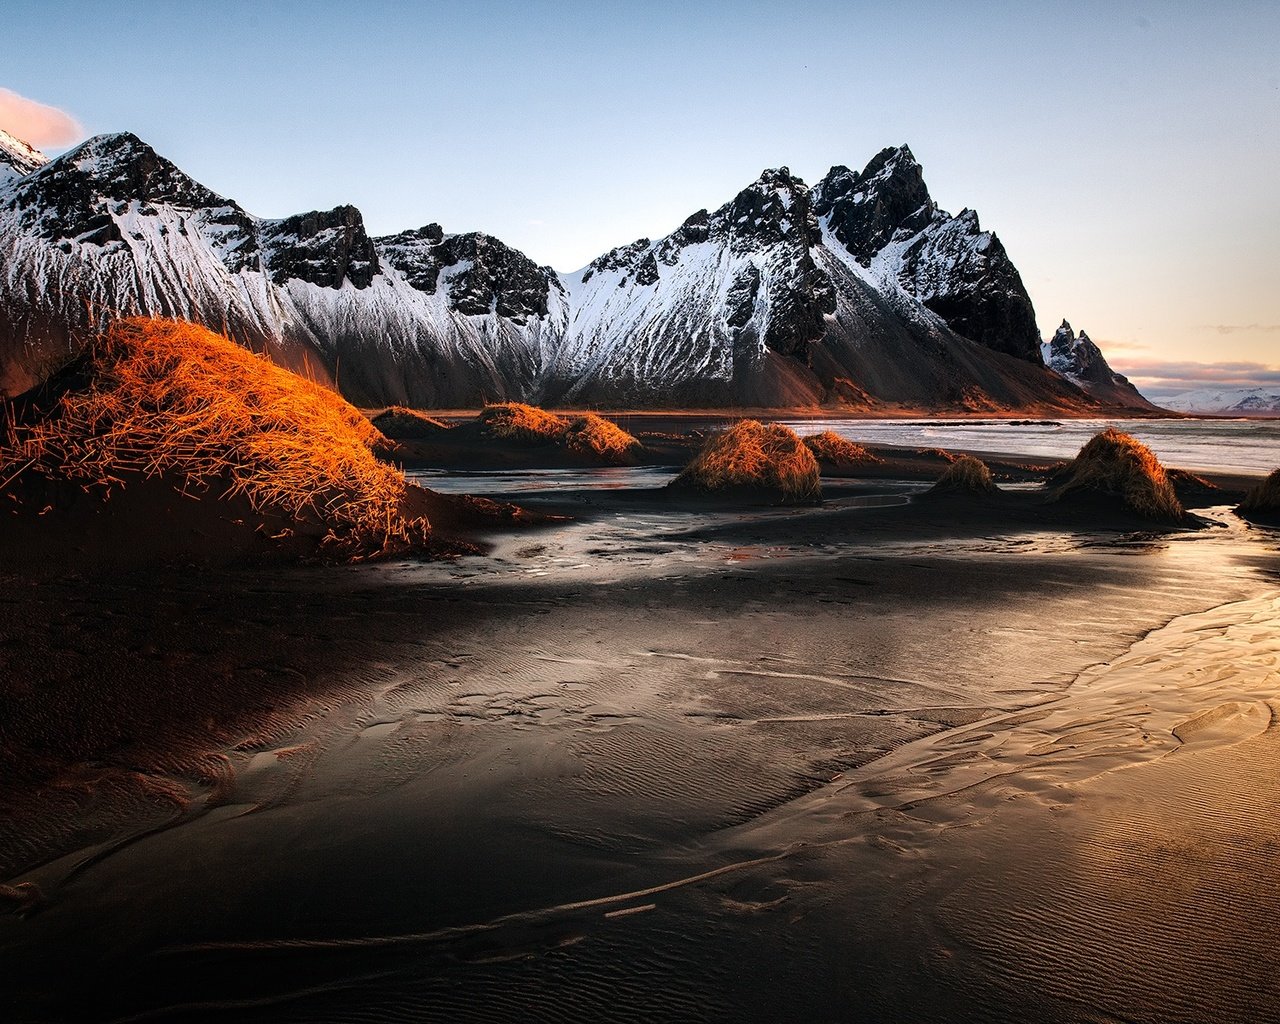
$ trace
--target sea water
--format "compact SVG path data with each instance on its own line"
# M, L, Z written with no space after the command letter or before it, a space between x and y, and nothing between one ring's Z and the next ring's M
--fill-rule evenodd
M1266 474L1280 467L1280 419L1202 419L1136 420L1076 419L1062 420L842 419L789 420L785 424L804 436L829 429L851 440L874 445L938 448L1062 459L1073 457L1091 437L1109 425L1131 434L1150 447L1165 465L1197 471Z

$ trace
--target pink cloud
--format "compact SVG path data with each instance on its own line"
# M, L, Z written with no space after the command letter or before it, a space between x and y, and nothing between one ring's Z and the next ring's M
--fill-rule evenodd
M30 99L4 88L0 88L0 127L12 135L37 148L58 148L67 146L85 137L83 128L71 115L59 109Z

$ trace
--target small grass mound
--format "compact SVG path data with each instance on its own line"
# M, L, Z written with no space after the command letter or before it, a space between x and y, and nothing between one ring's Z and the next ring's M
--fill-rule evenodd
M1164 522L1181 522L1186 516L1163 466L1153 452L1132 436L1108 427L1084 445L1075 459L1057 478L1049 499L1056 501L1085 492L1117 499L1123 508L1144 518Z
M347 557L359 558L426 545L431 529L425 517L407 518L402 511L407 486L402 473L377 459L373 451L382 436L360 412L332 391L283 369L200 326L181 321L138 317L116 321L91 342L62 391L41 411L11 424L0 444L0 480L11 481L26 473L78 483L106 494L141 478L164 478L197 498L212 490L223 497L244 496L254 511L287 517L324 532L323 546Z
M448 425L419 411L399 406L392 406L373 418L371 422L378 431L387 438L395 440L408 440L429 438L449 429Z
M474 422L474 428L482 437L531 447L556 446L576 456L611 464L624 465L635 461L643 447L636 438L609 420L592 413L571 417L561 416L536 407L518 403L503 403L484 407Z
M476 423L482 435L499 440L528 444L553 444L563 439L568 427L568 422L565 418L536 407L519 403L501 403L486 406L477 416Z
M821 498L818 464L812 452L793 431L781 425L745 420L720 433L711 436L691 462L672 482L671 486L711 493L736 493L758 495L790 503L814 502Z
M633 461L642 446L636 438L609 420L592 413L588 413L570 420L565 433L565 443L571 451L598 456L609 462L622 463Z
M928 493L952 493L991 494L998 493L998 488L987 465L976 457L961 454L949 465Z
M1239 515L1246 519L1272 524L1280 524L1280 470L1276 470L1248 492L1236 510Z
M858 464L875 463L883 461L873 454L865 447L849 440L829 429L820 433L804 437L803 442L819 462L834 466L850 466Z

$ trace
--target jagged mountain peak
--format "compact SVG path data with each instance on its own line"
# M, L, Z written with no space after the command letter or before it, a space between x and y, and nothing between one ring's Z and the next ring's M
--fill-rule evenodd
M0 128L0 185L6 181L31 174L48 162L48 157L33 146Z
M1151 408L1150 404L1137 391L1126 377L1113 371L1102 352L1084 330L1076 332L1065 318L1050 340L1042 345L1043 360L1048 367L1068 378L1088 392L1104 401L1139 408Z
M856 174L843 165L834 166L813 191L814 206L819 215L828 218L833 234L863 265L869 265L874 256L896 237L912 234L925 228L933 218L936 208L923 178L923 170L906 144L898 147L885 148L870 160L862 172Z

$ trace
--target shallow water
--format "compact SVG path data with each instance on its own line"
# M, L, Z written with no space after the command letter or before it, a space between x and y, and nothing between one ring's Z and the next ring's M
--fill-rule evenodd
M1280 466L1280 419L1256 420L1185 419L1177 420L1072 419L1057 421L965 420L875 420L874 419L788 420L787 424L803 436L830 429L850 439L864 443L919 447L951 448L983 452L1066 458L1073 457L1092 436L1109 425L1132 434L1149 446L1165 464L1191 470L1257 474L1267 474Z
M413 470L406 474L410 479L432 489L447 493L514 496L542 492L574 490L614 490L664 487L679 471L669 467L626 466L571 469L562 468L464 471L455 469L427 470Z
M1264 1020L1278 995L1273 857L1275 709L1280 705L1276 539L1212 508L1217 529L1158 537L1037 531L908 541L864 536L857 504L906 500L913 487L880 481L849 508L688 510L625 502L550 530L507 534L485 558L228 579L238 612L235 645L262 648L240 671L263 671L260 719L208 756L223 759L215 785L175 770L186 799L75 843L64 854L8 880L38 883L49 902L30 918L0 917L0 959L12 969L2 999L12 1020L454 1021L839 1020L897 1021ZM209 584L183 574L131 597L169 611L151 659L180 666L202 692L208 623L181 613ZM476 474L467 489L514 495L535 479L592 498L590 472ZM752 531L791 522L817 528L763 543ZM78 813L91 820L109 795L88 781ZM96 603L114 616L127 606L110 580ZM127 673L147 670L128 637L119 658ZM63 797L46 828L64 827Z

